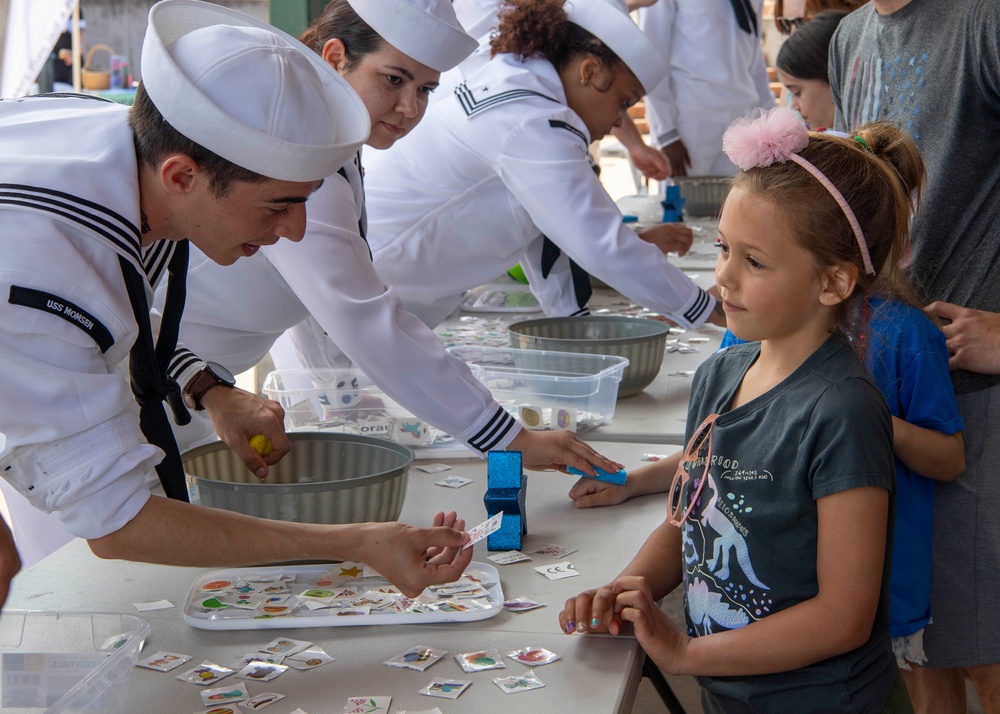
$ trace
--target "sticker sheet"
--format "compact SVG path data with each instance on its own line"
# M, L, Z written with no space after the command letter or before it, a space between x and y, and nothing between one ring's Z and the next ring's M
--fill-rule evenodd
M445 656L447 651L424 646L414 647L399 655L396 655L383 663L388 666L411 669L422 672Z
M136 666L164 672L168 672L182 665L193 658L189 655L162 651L137 662Z
M497 649L490 649L460 654L455 655L455 659L465 672L470 673L495 669L505 669L506 665L503 660L502 656Z
M473 682L469 680L465 680L442 678L435 678L425 687L419 691L420 694L435 697L450 699L457 699Z
M494 682L507 694L513 693L524 692L544 687L544 683L535 676L533 672L529 670L527 674L502 678L494 678Z
M471 540L463 547L463 550L470 548L476 543L482 540L500 528L503 516L503 512L501 511L487 520L468 531Z
M180 680L204 686L215 683L231 674L235 671L208 661L203 661L201 664L175 677Z
M210 689L201 692L201 696L204 706L213 706L222 703L231 703L244 701L249 698L249 693L245 684L241 683L229 686Z
M507 656L512 659L530 667L545 665L556 661L560 659L558 655L544 648L536 647L525 647L509 652Z
M343 709L344 714L387 714L391 701L391 697L387 696L354 696L349 698Z
M571 562L566 561L552 565L535 567L535 570L550 580L557 580L576 576L580 575Z

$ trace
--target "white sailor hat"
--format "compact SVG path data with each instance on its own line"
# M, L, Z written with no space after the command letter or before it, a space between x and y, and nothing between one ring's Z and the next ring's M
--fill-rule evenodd
M648 94L668 75L669 67L662 56L638 26L630 18L624 5L620 0L568 0L564 6L569 20L597 37L615 53L635 75Z
M362 19L389 44L424 65L440 72L444 72L456 66L477 49L478 43L462 27L449 0L348 0L349 4Z
M233 163L270 178L299 182L315 181L331 175L353 157L370 133L370 119L366 106L343 78L316 54L288 34L235 10L197 0L163 0L152 7L142 51L142 82L149 97L168 123L184 136Z

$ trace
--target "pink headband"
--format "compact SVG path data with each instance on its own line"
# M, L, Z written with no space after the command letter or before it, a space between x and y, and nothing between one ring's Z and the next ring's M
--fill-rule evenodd
M855 215L843 195L818 168L798 153L807 146L809 139L808 129L794 110L787 107L778 107L764 112L759 118L753 119L746 117L734 121L727 130L723 138L723 149L730 159L742 170L761 168L791 160L804 168L821 183L839 205L853 230L860 250L866 274L875 275L865 238Z

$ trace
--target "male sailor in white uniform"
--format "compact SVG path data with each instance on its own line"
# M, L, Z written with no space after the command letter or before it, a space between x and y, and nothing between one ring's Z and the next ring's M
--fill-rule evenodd
M348 85L295 39L241 13L195 0L170 0L152 6L142 54L143 81L131 110L98 99L41 97L0 102L0 251L5 256L0 273L0 429L6 437L0 473L39 510L57 513L70 532L85 539L99 557L193 566L235 566L296 559L347 559L365 561L413 596L430 583L454 580L470 558L455 549L468 539L454 513L435 516L435 524L457 526L421 529L394 523L324 526L270 521L188 504L179 457L162 407L165 396L174 410L203 406L230 424L239 447L260 430L280 443L282 410L253 395L213 384L182 394L164 376L183 302L188 239L216 262L228 264L284 237L299 241L305 230L305 202L324 180L354 154L371 128L364 106ZM155 344L147 304L154 286L169 272L171 287ZM149 493L156 475L171 499ZM266 461L250 464L266 471Z
M423 420L460 439L479 452L508 448L521 451L527 468L572 467L589 470L592 463L606 470L619 468L568 432L534 432L522 429L461 361L446 353L440 339L417 318L403 310L393 288L384 286L373 266L366 241L365 199L358 156L309 199L306 238L300 243L282 242L225 269L197 254L193 260L179 350L170 367L180 384L186 383L207 359L238 373L257 364L283 332L308 318L318 336L319 366L357 366L392 399ZM373 129L367 144L383 151L402 138L419 122L441 71L459 64L477 45L462 29L448 0L335 0L302 38L356 89L370 111ZM210 423L198 419L177 431L180 442L192 446L214 437ZM328 334L350 360L341 364L321 348L331 345ZM167 298L162 286L157 296L159 305Z

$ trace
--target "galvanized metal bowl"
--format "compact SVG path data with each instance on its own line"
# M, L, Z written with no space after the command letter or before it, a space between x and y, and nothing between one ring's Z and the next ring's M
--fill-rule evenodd
M518 322L508 326L512 348L550 350L593 354L616 355L629 359L629 365L625 368L618 392L618 399L639 393L654 380L662 365L669 325L655 320L618 316L582 316L578 317L546 318Z
M685 200L683 211L686 216L718 218L731 186L732 178L727 176L686 176L673 178L674 182L679 186L681 194Z
M295 432L288 435L293 448L281 461L271 467L266 481L261 481L251 474L236 454L221 442L201 446L186 453L183 458L192 500L205 506L224 509L259 517L285 521L330 524L396 520L401 512L407 485L407 472L414 458L413 452L406 446L382 439L339 433Z

